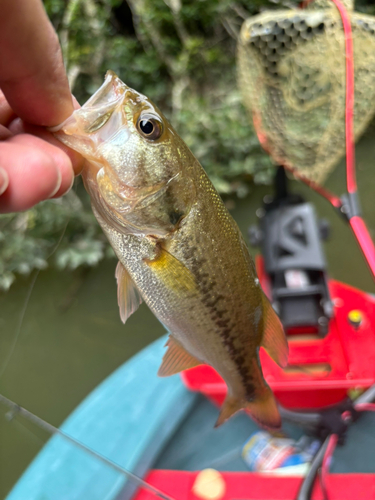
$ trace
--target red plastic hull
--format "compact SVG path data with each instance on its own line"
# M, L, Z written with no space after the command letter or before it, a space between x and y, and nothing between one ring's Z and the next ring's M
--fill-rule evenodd
M302 477L274 477L248 472L222 472L226 487L225 495L219 500L290 500L295 499L301 485ZM375 499L375 475L369 474L330 474L327 478L327 489L330 500L342 500ZM201 500L191 491L198 472L166 470L152 470L145 480L176 500ZM156 496L142 489L133 500L154 500ZM323 500L324 496L317 480L311 500Z

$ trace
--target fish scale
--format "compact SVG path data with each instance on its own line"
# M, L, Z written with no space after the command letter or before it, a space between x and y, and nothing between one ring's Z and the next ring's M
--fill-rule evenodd
M90 195L94 213L120 261L116 273L120 314L123 321L136 310L142 299L170 332L166 353L158 375L167 376L203 363L212 365L228 384L228 394L218 419L217 426L244 407L258 423L271 428L279 428L280 418L272 392L263 379L258 352L262 344L277 363L285 366L287 359L287 345L281 323L261 289L250 254L238 228L202 167L159 110L144 96L126 86L114 73L109 72L103 85L80 110L76 110L55 134L64 143L83 154L88 160L82 173L85 185Z

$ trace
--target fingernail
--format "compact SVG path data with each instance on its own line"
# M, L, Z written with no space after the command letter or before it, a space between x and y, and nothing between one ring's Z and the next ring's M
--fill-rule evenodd
M62 177L61 173L59 169L57 169L58 176L56 185L52 192L48 198L50 199L51 198L57 193L61 186L62 178Z
M73 174L72 177L71 183L69 187L63 194L65 194L69 192L72 188L74 183L75 178Z
M0 195L2 195L6 190L9 184L9 178L7 172L2 168L0 168Z
M56 197L60 197L68 193L71 189L74 183L75 177L74 179L74 175L73 174L70 186L63 192L58 194L60 195L56 196L56 192L55 195Z

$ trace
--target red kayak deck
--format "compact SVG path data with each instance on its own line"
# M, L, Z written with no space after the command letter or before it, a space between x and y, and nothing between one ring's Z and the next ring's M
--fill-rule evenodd
M329 287L334 307L334 316L330 321L328 334L322 338L308 332L300 332L294 335L288 335L289 351L289 361L286 369L281 369L262 348L260 355L264 375L280 403L286 408L297 409L320 408L337 403L346 398L349 390L367 388L375 383L375 328L375 298L359 290L334 280L330 280ZM204 365L182 372L182 378L185 384L190 390L199 391L218 405L222 405L226 394L226 384L213 368ZM262 261L257 261L258 272L263 288L267 292L267 280L262 268ZM350 318L362 319L354 323Z
M221 472L225 485L225 493L219 500L294 500L297 496L302 481L301 477L274 477L262 474L247 472ZM326 480L327 492L330 500L375 499L375 475L369 474L329 474ZM149 483L176 500L202 500L202 498L195 495L192 491L198 472L166 470L152 470L145 479ZM154 500L156 495L143 490L135 496L134 500ZM317 480L311 500L324 500L323 493Z

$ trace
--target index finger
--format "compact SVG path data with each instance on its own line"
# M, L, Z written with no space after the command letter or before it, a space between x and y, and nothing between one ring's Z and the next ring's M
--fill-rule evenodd
M73 112L73 107L71 95L65 71L60 47L57 36L40 0L1 0L0 30L0 86L14 112L24 120L37 125L52 126L59 124Z

